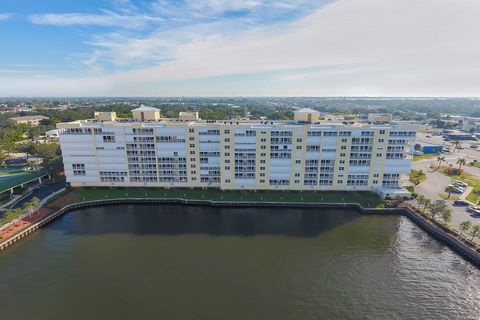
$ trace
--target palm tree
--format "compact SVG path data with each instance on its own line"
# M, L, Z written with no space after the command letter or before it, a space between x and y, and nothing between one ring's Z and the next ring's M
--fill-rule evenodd
M470 234L472 236L472 240L471 238L472 242L475 238L480 236L480 225L476 225L471 229Z
M429 206L429 210L432 216L434 219L437 214L442 212L448 208L445 201L443 200L436 200L436 201L430 204Z
M462 235L470 229L472 225L471 221L463 221L460 225L461 233Z
M455 147L454 148L453 153L461 143L460 141L456 140L454 142L453 140L451 144Z
M450 221L451 223L452 217L452 211L448 208L444 208L441 212L441 218L443 221L446 226Z
M437 158L438 164L438 168L440 168L441 163L446 161L444 156L438 156Z
M447 186L445 190L448 192L448 196L447 199L450 199L451 195L451 192L456 188L453 186Z
M459 164L459 174L461 169L461 168L464 164L465 166L467 162L465 158L459 158L458 160L457 158L456 164Z

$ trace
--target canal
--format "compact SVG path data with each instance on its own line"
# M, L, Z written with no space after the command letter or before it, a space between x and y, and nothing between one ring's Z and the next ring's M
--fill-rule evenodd
M0 254L0 319L72 320L97 319L226 319L230 320L338 319L478 319L480 312L480 271L410 222L406 217L362 215L353 210L285 209L250 209L167 206L112 206L84 209L70 212L25 240Z

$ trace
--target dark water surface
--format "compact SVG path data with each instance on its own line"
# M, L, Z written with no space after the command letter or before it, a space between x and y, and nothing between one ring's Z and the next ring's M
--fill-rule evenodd
M227 209L173 206L117 206L79 210L70 213L0 255L0 319L70 320L113 319L192 319L221 320L344 319L480 319L480 271L414 225L406 218L398 216L363 216L354 211L306 209Z

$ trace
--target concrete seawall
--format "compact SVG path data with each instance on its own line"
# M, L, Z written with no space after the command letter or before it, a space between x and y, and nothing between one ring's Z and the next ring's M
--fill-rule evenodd
M480 253L441 228L408 208L363 208L360 204L354 203L347 204L329 203L307 203L291 202L287 203L279 202L236 202L220 201L177 199L149 199L133 198L131 199L115 199L88 201L68 205L48 216L4 242L0 244L0 251L7 248L34 231L54 220L65 213L74 210L83 208L126 204L124 205L135 204L149 205L153 204L199 206L226 207L231 207L240 208L244 207L257 208L267 207L290 208L323 208L328 209L343 208L354 209L364 214L401 215L407 216L411 221L434 237L471 262L476 266L480 268Z

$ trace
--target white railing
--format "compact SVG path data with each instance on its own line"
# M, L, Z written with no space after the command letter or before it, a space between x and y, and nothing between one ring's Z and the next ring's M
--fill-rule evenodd
M56 191L44 198L40 200L38 206L29 210L26 211L18 217L13 220L10 222L0 227L0 230L3 230L9 227L19 221L29 216L34 212L38 210L44 206L51 198L57 195L66 191L66 187L63 188Z

